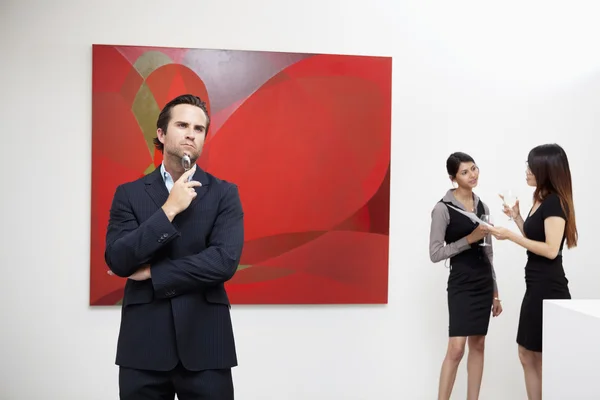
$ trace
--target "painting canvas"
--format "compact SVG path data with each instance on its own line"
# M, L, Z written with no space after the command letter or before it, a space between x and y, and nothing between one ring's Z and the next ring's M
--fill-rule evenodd
M120 304L126 279L108 275L104 259L105 237L112 198L117 185L142 177L161 165L163 155L153 147L158 112L171 99L183 93L196 94L207 103L212 122L198 165L209 173L238 185L245 216L245 243L238 271L225 285L232 304L387 304L390 189L391 93L392 61L390 57L347 55L107 45L94 45L92 67L92 170L90 304L95 306Z

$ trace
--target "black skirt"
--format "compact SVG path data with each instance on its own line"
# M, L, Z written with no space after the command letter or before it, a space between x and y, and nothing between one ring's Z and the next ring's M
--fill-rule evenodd
M517 344L528 350L542 353L543 321L543 300L564 299L571 299L571 295L568 287L568 281L564 274L561 258L557 259L556 262L544 262L534 259L527 262L526 269L526 291L521 306L519 322L517 334Z
M461 337L481 335L487 335L493 303L494 289L491 267L488 263L453 263L451 269L448 280L448 289L449 337Z

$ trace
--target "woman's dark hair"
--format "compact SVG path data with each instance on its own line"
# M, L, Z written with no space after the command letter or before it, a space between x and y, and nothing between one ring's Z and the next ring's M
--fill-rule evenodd
M572 190L572 183L569 163L568 158L563 148L557 144L544 144L535 147L529 153L527 161L529 169L534 176L537 182L536 189L533 196L534 200L541 202L550 194L554 193L559 197L563 211L566 216L566 228L565 235L568 248L576 247L578 238L575 215Z
M470 162L475 163L474 159L469 155L465 153L461 152L455 152L450 155L447 160L446 163L447 172L450 177L455 178L459 170L460 164L464 162Z

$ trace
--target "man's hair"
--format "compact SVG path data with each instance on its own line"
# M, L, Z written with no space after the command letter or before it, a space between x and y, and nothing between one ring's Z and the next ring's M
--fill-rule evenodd
M184 94L173 99L166 104L160 113L157 120L157 129L161 129L166 135L168 125L171 119L171 109L177 105L187 104L199 107L204 113L207 120L207 124L205 134L206 135L209 129L210 123L210 119L206 104L206 103L197 96L189 94ZM155 147L163 153L164 146L156 136L153 140Z

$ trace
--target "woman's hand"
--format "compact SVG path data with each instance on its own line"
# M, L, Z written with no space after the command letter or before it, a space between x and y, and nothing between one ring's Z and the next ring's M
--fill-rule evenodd
M479 241L485 237L490 233L490 228L482 224L481 224L471 232L467 237L467 242L470 244L474 243Z
M492 308L492 313L493 317L497 317L498 316L502 313L503 309L501 303L501 302L498 298L494 298Z
M515 204L512 208L511 208L505 204L504 203L504 196L500 193L499 196L503 201L503 210L504 214L508 216L509 218L516 219L520 214L519 200L517 198Z
M503 240L510 239L510 238L513 233L512 231L506 228L502 227L490 227L489 230L492 235L498 240Z

